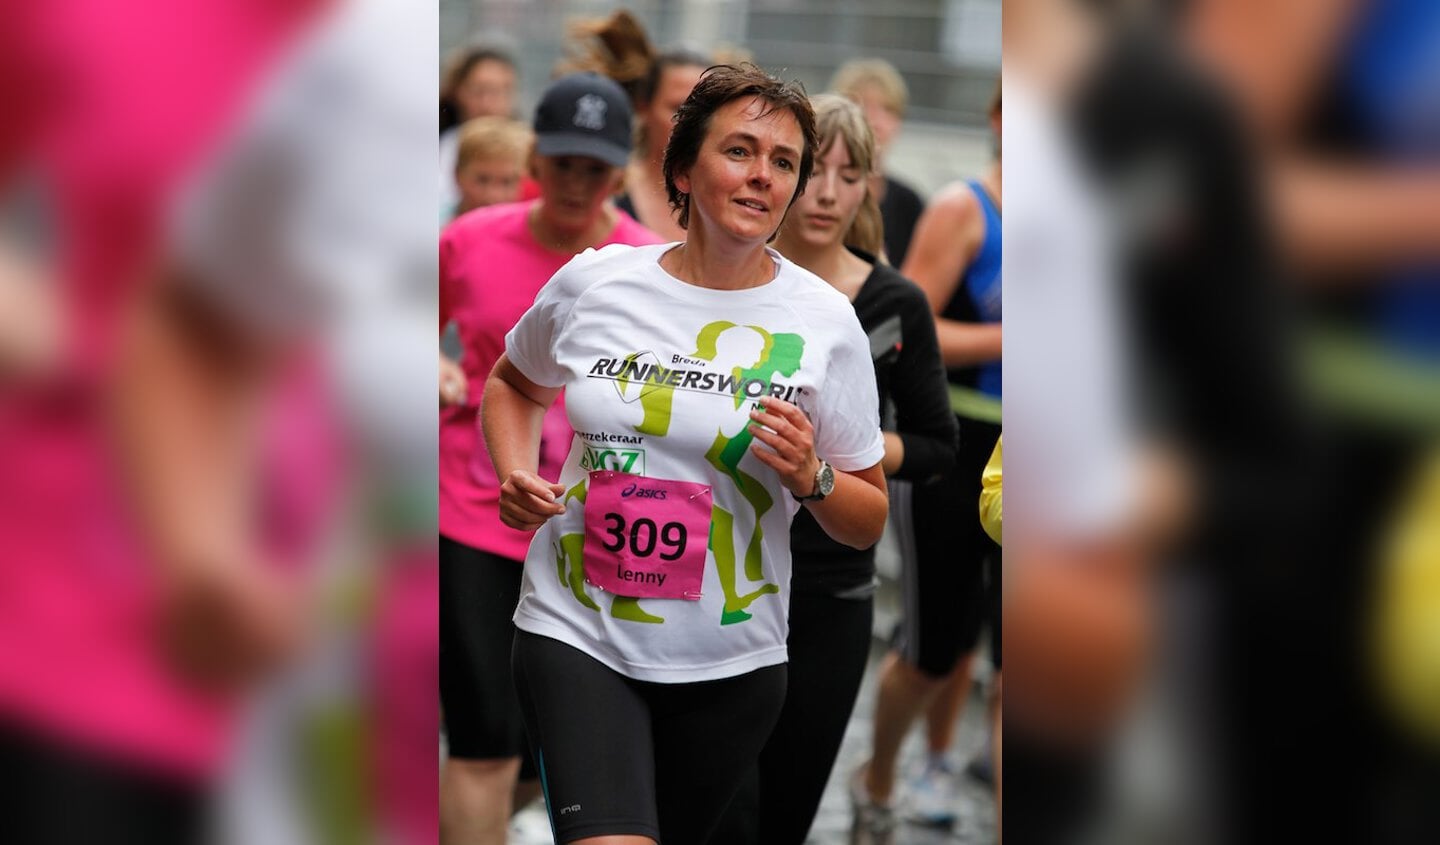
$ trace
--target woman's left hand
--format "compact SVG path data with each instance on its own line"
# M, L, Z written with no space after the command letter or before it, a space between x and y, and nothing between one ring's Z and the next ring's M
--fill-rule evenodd
M808 496L814 492L815 478L821 463L814 450L814 429L808 417L794 404L769 396L763 396L758 401L764 408L752 410L750 414L752 422L749 427L756 440L751 449L758 459L779 473L782 484L797 496Z

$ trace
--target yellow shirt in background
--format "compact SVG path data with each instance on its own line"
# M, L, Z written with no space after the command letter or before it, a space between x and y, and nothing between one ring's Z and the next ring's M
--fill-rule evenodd
M998 441L982 473L982 489L979 500L979 514L982 526L988 535L997 543L1002 543L1002 437Z

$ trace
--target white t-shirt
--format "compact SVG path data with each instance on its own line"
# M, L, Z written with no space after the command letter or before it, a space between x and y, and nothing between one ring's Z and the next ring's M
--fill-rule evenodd
M753 397L767 391L800 406L814 422L816 453L839 470L861 470L879 463L883 450L868 342L848 300L819 278L773 252L778 274L766 286L736 291L712 290L681 282L657 263L671 245L635 247L616 245L578 255L554 276L506 339L507 356L521 372L540 385L565 388L567 414L576 434L559 482L567 488L566 512L539 528L529 551L515 623L519 629L569 643L626 676L646 681L689 682L730 677L785 661L790 570L789 526L799 507L776 473L748 451L751 401L736 401L736 390ZM701 599L622 599L578 577L585 519L583 492L591 469L618 469L642 476L708 484L714 500ZM729 543L721 533L730 522Z
M1039 538L1072 538L1107 534L1127 524L1137 504L1133 433L1127 403L1125 328L1118 300L1118 275L1109 210L1082 165L1056 103L1048 102L1017 73L1006 75L1005 238L1004 244L1005 376L1004 418L1007 548Z

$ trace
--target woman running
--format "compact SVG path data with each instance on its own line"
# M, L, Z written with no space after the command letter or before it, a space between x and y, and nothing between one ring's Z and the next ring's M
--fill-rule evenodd
M772 730L784 699L791 518L804 507L831 537L860 549L879 540L887 512L874 378L864 334L847 299L824 282L766 247L809 178L817 147L813 111L802 91L746 64L710 69L680 109L665 160L666 186L688 234L683 244L601 250L580 256L555 275L511 333L486 387L483 414L486 438L502 484L501 517L510 527L534 531L518 610L513 666L558 843L705 843ZM575 437L558 484L536 475L541 420L563 387Z

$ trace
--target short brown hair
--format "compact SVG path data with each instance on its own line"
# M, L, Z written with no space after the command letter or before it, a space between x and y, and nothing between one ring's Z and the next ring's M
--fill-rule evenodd
M783 82L753 64L743 63L738 65L717 65L707 69L675 116L675 125L663 161L664 180L671 207L680 211L678 222L682 228L689 228L690 197L676 187L676 176L690 170L697 160L713 114L728 102L745 97L758 97L768 104L765 114L786 108L796 117L803 139L797 186L790 203L803 193L812 169L818 143L814 112L800 82Z

